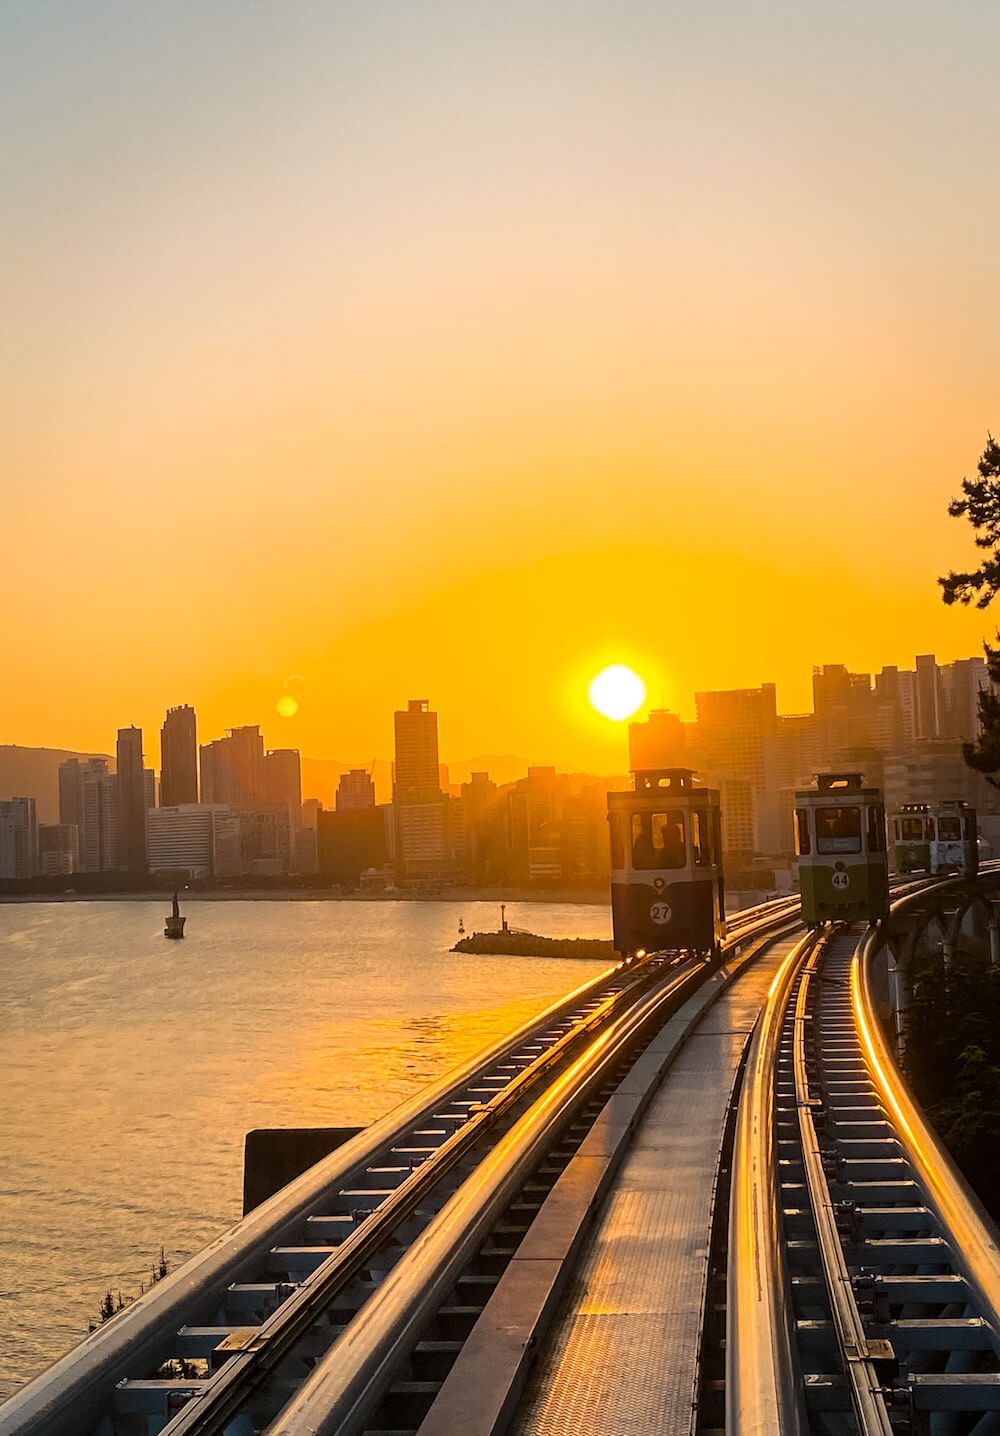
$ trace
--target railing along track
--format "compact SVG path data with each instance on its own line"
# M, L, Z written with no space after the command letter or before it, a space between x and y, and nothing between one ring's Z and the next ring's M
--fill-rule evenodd
M776 978L752 1043L737 1130L729 1247L726 1394L728 1436L804 1436L819 1432L871 1436L983 1436L1000 1431L1000 1257L995 1230L903 1084L876 1015L872 969L882 934L835 930L803 939ZM933 889L911 883L892 906L897 916Z

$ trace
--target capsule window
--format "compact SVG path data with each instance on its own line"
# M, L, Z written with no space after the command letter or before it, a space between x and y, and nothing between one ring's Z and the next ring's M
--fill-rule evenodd
M938 836L941 841L961 841L962 835L961 826L961 819L957 816L949 815L938 818Z
M877 805L873 805L868 808L868 841L867 845L869 853L882 853L885 849L885 820L883 807Z
M797 809L795 813L795 826L796 852L798 856L809 855L811 850L808 815L808 811L804 809Z
M686 863L684 816L680 809L651 813L633 813L631 823L632 845L632 867L638 870L675 869L684 867Z
M692 845L694 865L701 866L711 865L713 859L711 848L711 826L708 814L696 809L691 812L692 832Z
M609 816L609 824L611 848L611 867L616 870L622 870L625 866L625 845L622 816L612 812Z
M902 819L896 824L901 831L901 839L905 842L920 842L924 840L924 823L922 818L916 817L907 817Z
M861 808L853 806L820 807L816 811L816 850L818 854L860 853L862 828Z

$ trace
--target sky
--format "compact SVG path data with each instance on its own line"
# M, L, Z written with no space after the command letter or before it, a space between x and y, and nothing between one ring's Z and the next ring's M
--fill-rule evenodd
M837 661L863 672L934 650L942 661L978 653L1000 618L941 604L936 577L972 559L970 535L945 509L997 424L998 189L1000 9L994 3L855 0L823 7L792 0L519 0L107 3L7 0L0 9L0 580L0 741L110 751L118 725L142 724L153 760L165 707L193 702L203 742L242 722L262 722L268 743L353 762L392 754L392 711L421 696L439 711L443 758L506 752L609 772L624 766L624 732L587 709L586 682L606 662L629 662L646 677L651 703L692 715L695 690L776 682L782 711L809 710L811 665ZM296 717L275 712L285 694L297 696Z

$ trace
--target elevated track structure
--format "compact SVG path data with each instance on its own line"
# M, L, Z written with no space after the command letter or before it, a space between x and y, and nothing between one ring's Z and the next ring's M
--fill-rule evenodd
M938 943L949 961L966 936L995 948L989 872L978 887L959 881L897 883L890 922L876 929L804 931L795 898L765 903L733 919L719 962L655 956L603 971L531 1022L347 1142L127 1308L0 1407L0 1436L355 1436L494 1436L618 1430L784 1436L813 1432L953 1436L1000 1434L1000 1249L993 1226L906 1090L884 1024L888 995L905 1009L907 963L918 941Z

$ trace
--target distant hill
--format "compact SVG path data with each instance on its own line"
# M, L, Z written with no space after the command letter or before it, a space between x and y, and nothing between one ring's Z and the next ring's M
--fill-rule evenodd
M55 824L59 819L58 790L58 769L61 763L71 758L109 757L105 755L52 749L23 747L16 745L0 745L0 798L32 797L36 799L38 821ZM114 758L108 758L110 769L114 769Z

